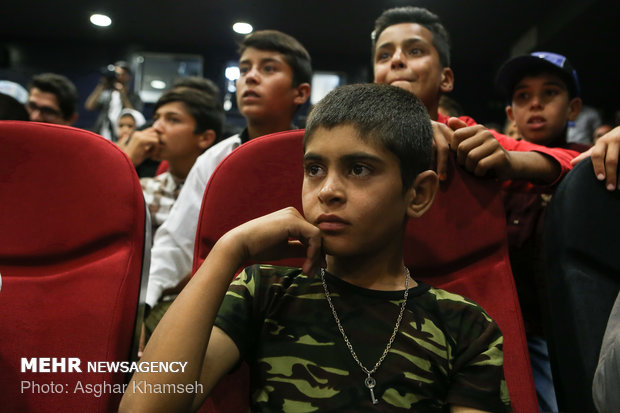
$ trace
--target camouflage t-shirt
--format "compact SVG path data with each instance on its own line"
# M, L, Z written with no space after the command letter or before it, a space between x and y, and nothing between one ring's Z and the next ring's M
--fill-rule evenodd
M370 392L364 383L366 376L354 360L336 324L325 296L320 277L308 278L297 268L256 265L245 269L231 285L222 304L215 324L232 338L251 368L251 406L253 411L269 412L382 411L448 412L450 403L495 412L511 411L503 371L502 334L493 320L476 304L460 296L422 284L410 289L406 307L398 334L387 356L374 375L376 385L373 390L379 404L372 405ZM361 362L370 370L380 358L392 333L402 303L404 291L377 291L356 287L326 272L326 280L332 300L345 331Z

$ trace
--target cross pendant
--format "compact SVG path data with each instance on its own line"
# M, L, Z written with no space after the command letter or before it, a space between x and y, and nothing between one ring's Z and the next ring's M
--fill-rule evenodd
M374 388L376 384L376 382L374 378L369 375L368 376L364 382L365 386L369 389L372 403L374 404L378 404L379 400L375 398L374 392Z

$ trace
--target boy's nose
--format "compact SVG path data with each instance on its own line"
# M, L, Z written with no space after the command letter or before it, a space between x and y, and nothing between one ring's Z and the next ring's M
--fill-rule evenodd
M35 109L30 112L29 115L31 121L36 121L38 122L43 121L43 117L41 116L41 112L39 109Z
M542 107L542 99L541 97L537 95L533 95L530 102L530 106L533 107Z
M391 61L391 68L394 69L401 69L405 67L405 63L403 57L402 50L398 49L399 50L396 50L392 56Z
M163 123L162 119L160 118L156 120L155 120L153 124L153 129L158 132L160 132L162 131Z
M257 68L252 67L244 76L246 83L258 83L260 77Z
M340 181L336 178L332 177L328 177L324 182L318 193L319 200L323 203L330 204L336 202L343 202L345 198L345 194L342 186Z

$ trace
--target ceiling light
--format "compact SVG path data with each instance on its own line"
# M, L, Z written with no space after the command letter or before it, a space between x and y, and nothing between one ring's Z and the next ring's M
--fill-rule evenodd
M233 81L237 80L240 76L240 72L239 67L235 66L230 66L225 69L225 76L228 80Z
M234 24L233 25L233 29L236 33L243 34L248 34L252 32L253 28L251 24L243 22L238 22Z
M153 89L156 89L161 90L165 89L167 85L166 84L164 81L160 80L152 80L150 84Z
M106 27L110 26L112 22L111 18L106 15L100 14L94 14L90 16L90 22L94 25L102 27Z

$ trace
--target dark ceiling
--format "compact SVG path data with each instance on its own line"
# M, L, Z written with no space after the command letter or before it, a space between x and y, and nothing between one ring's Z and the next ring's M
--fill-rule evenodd
M277 29L293 35L305 45L313 57L315 69L349 71L347 66L356 66L351 71L369 80L369 37L375 18L386 8L405 5L425 6L440 16L451 34L453 45L453 66L456 76L455 98L463 103L469 113L486 113L500 104L492 86L494 73L523 35L530 30L530 48L556 51L567 55L577 69L582 80L586 103L609 110L617 108L618 79L618 2L609 0L569 0L565 1L523 0L516 1L488 0L453 1L355 0L224 0L168 0L144 1L117 0L45 1L35 0L23 2L13 1L3 3L0 36L7 45L44 42L60 49L68 44L89 44L96 47L113 46L129 50L139 50L175 53L194 53L209 57L217 54L235 57L235 36L231 29L232 23L239 20L249 21L256 29ZM113 25L106 29L94 29L87 19L94 12L104 12L112 17Z

